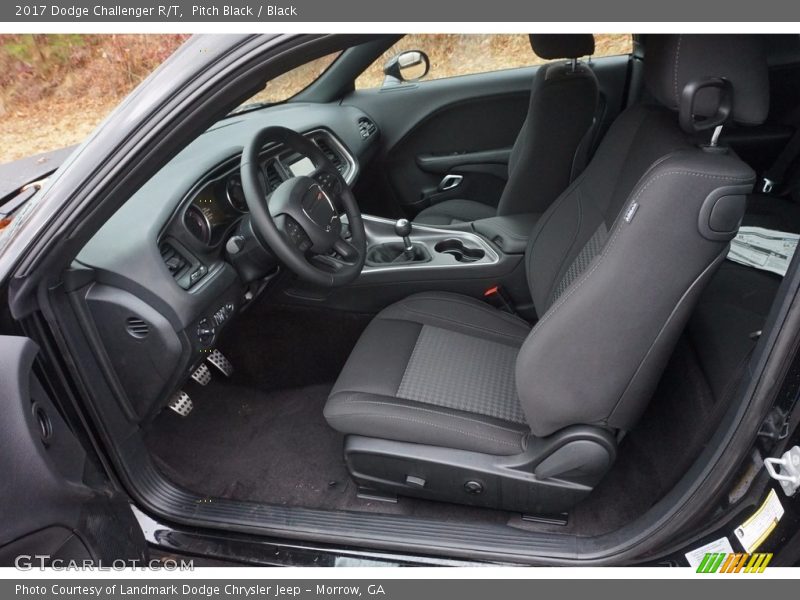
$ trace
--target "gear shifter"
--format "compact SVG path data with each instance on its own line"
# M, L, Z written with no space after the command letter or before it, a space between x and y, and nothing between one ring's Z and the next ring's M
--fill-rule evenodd
M412 226L408 219L398 219L396 222L394 227L395 233L403 239L404 251L407 256L412 257L414 249L410 237L412 230Z
M412 232L412 224L406 219L398 219L394 225L394 233L402 239L402 243L395 241L386 241L373 245L367 254L366 261L368 265L377 266L389 264L399 265L403 264L425 262L431 260L430 254L423 243L412 243L410 236Z

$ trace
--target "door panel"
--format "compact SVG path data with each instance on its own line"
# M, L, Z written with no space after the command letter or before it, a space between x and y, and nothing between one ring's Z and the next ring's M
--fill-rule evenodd
M66 560L90 558L107 562L116 559L144 559L145 543L127 502L110 489L40 383L33 371L39 348L31 340L23 337L0 336L0 407L3 417L0 421L0 471L3 475L3 483L0 487L0 512L5 516L0 521L0 566L12 566L19 555L43 555ZM85 482L92 479L92 487Z
M385 88L354 91L343 100L344 104L357 106L375 120L381 130L381 147L371 166L365 169L356 192L363 211L385 216L413 216L425 207L449 198L465 198L496 206L506 181L509 152L527 114L531 82L538 67L529 67L401 85ZM593 63L600 85L603 110L601 114L601 131L616 117L622 107L628 72L628 56L596 59ZM445 174L461 175L460 184L443 192L439 187Z

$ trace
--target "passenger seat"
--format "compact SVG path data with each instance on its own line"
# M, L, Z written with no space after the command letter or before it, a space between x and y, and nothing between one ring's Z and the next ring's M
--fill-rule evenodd
M440 226L456 225L486 218L527 213L543 213L587 164L591 147L598 104L598 83L592 69L577 59L594 53L594 37L590 34L530 34L530 43L535 54L544 59L571 59L544 65L538 69L532 84L528 114L512 149L509 161L509 178L496 208L474 200L453 199L436 204L421 211L414 220L416 223Z

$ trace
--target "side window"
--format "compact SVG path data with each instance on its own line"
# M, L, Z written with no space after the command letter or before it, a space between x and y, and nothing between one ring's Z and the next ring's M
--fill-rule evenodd
M532 52L527 34L409 34L402 38L364 71L355 81L356 89L380 88L384 81L384 65L392 58L404 52L421 51L428 55L431 67L424 79L429 80L531 66L545 62ZM629 54L632 50L632 36L628 34L595 34L595 57Z

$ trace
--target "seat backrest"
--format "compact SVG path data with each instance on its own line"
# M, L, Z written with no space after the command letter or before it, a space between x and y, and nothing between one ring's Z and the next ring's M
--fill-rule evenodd
M548 60L565 58L570 60L543 65L539 68L532 83L528 114L513 147L509 161L509 178L498 204L498 216L543 212L569 184L574 173L583 166L574 163L586 154L581 147L591 143L593 126L598 107L598 84L592 68L576 59L594 53L594 37L590 34L530 34L531 45L537 56Z
M720 106L733 97L732 119L745 125L763 122L768 109L768 84L766 63L758 37L728 35L648 36L645 60L647 89L659 104L630 107L615 121L588 167L542 216L533 232L525 255L529 287L540 319L524 343L517 360L516 379L519 396L534 435L546 435L571 424L594 424L620 430L630 429L644 409L700 291L726 253L730 239L735 235L756 176L730 149L707 146L711 131L697 132L704 117L711 124ZM702 87L693 95L683 90L711 77L727 79L733 94L718 91L718 87ZM694 125L681 129L677 111L692 113Z

